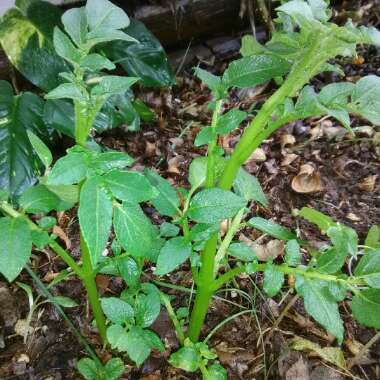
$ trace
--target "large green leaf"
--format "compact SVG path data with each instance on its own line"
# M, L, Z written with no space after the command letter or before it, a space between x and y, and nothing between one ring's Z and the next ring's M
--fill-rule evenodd
M279 292L283 285L284 281L284 273L281 272L275 269L277 267L271 264L267 264L267 265L264 272L264 281L263 288L266 293L269 297L273 297Z
M48 137L48 133L42 119L43 111L43 101L36 95L29 93L25 93L20 96L13 96L13 91L11 86L6 82L0 80L0 188L4 189L12 196L18 196L26 189L35 183L40 170L42 167L41 163L31 144L26 131L30 130L36 135L42 138L46 141Z
M95 266L102 254L107 244L112 223L112 202L106 190L102 185L98 177L94 177L87 180L83 185L80 195L80 205L78 213L81 232L88 248L90 253L92 263Z
M292 232L285 228L281 226L266 219L259 217L252 217L248 222L249 225L280 240L289 240L296 239L296 236Z
M183 263L190 257L192 250L191 243L183 237L176 237L172 239L167 241L161 250L157 262L157 268L155 272L158 275L162 275L166 274L170 272Z
M101 305L104 312L108 319L114 323L122 325L123 324L129 322L133 320L134 314L134 310L130 304L118 298L114 297L101 298Z
M333 296L332 296L326 283L322 281L307 279L305 278L302 283L302 286L296 288L298 292L300 292L303 298L306 311L329 332L336 337L339 343L343 342L344 327L339 312L338 306Z
M364 255L360 260L354 271L355 276L359 276L363 277L366 283L371 287L380 289L380 249L375 250L370 250L366 253Z
M273 55L261 54L263 55L256 55L249 57L245 57L232 62L225 71L222 78L223 84L226 88L233 87L245 88L254 86L265 82L275 77L281 76L287 73L291 66L288 61Z
M169 86L175 83L174 74L172 70L167 57L160 43L147 29L144 24L137 20L131 18L129 27L123 30L128 34L140 42L114 41L107 44L103 49L108 57L113 61L118 61L121 65L129 74L140 78L142 83L146 86L158 87L163 86Z
M204 223L209 224L219 222L225 219L230 218L237 214L238 211L246 205L246 201L242 198L229 191L216 188L210 188L202 191L196 194L193 198L188 212L188 216L199 223Z
M18 9L11 9L4 16L0 24L0 41L7 56L11 62L30 82L44 90L48 91L56 87L60 82L58 73L68 71L68 66L62 58L58 56L53 47L52 38L54 26L59 25L61 13L60 9L51 4L41 1L36 2L30 2L29 6L25 7L24 12Z
M143 212L139 205L124 203L122 205L118 205L114 210L114 227L117 238L126 251L137 257L146 257L149 253L152 250L155 236L155 231L150 221Z
M5 276L8 281L13 281L19 274L31 255L32 243L31 233L27 224L22 218L16 218L5 217L0 219L0 273Z
M380 289L365 289L354 295L351 306L354 318L362 324L366 326L375 328L380 329Z

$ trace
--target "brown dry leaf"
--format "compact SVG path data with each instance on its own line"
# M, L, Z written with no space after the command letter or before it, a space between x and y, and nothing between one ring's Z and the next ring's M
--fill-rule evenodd
M281 135L280 139L281 149L282 149L287 146L295 144L296 140L294 136L290 134L283 134L285 135Z
M369 192L373 192L375 187L377 176L378 175L370 175L362 180L358 185L359 189L363 191Z
M146 141L145 154L146 156L151 157L155 155L156 153L156 145L155 143L151 143L148 141Z
M104 293L108 288L110 281L110 277L105 275L99 274L96 277L96 284L98 288L99 289Z
M71 242L69 238L62 228L57 225L55 225L52 232L58 236L62 241L64 241L66 248L66 249L70 249L71 247Z
M184 161L184 157L180 155L173 157L172 158L168 160L168 167L167 171L171 173L180 174L179 165Z
M360 217L355 214L351 212L347 214L346 217L350 220L354 222L358 222L362 219Z
M290 343L290 347L298 351L303 351L316 353L320 357L324 360L335 365L340 368L345 369L346 365L343 352L340 348L336 347L327 347L323 348L319 345L306 339L299 337L295 337L297 338L292 339Z
M322 190L322 186L320 174L316 171L312 165L308 164L301 165L300 171L297 176L294 177L292 181L291 186L294 191L298 193L311 193L318 192Z
M267 157L265 151L261 148L257 148L251 155L248 159L247 162L253 161L258 162L263 162L265 161Z
M262 245L254 243L252 244L252 248L260 261L267 261L271 259L274 259L284 254L284 242L279 240L272 240L267 243L268 244Z
M352 354L356 357L361 351L364 346L362 343L354 339L346 339L345 341L345 345ZM369 350L366 350L358 359L358 364L369 364L372 360L370 356Z
M300 357L296 363L292 365L286 373L285 378L287 380L309 380L310 378L309 367L307 362L301 357Z
M30 325L26 319L19 319L16 323L14 327L15 333L25 338L30 334L33 332L33 328Z
M369 138L373 136L375 132L374 128L370 126L361 126L355 128L355 133L356 135L360 135L364 137L368 137Z
M319 125L311 129L310 130L311 140L315 140L321 138L323 135L323 128Z
M280 165L283 166L288 166L296 160L299 156L299 155L292 153L290 154L286 154L282 161Z
M59 272L55 273L51 271L48 271L45 276L44 276L42 280L44 281L42 282L46 282L49 283L54 280L57 276L59 276L60 273Z

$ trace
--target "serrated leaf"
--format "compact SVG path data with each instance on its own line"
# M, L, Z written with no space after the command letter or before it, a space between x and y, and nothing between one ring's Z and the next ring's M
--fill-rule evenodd
M16 218L4 217L0 219L0 273L11 283L20 273L31 255L32 243L31 233L27 224L22 218Z
M264 83L272 78L281 76L285 74L289 71L291 66L288 61L276 56L263 54L261 55L256 55L249 57L245 57L232 62L224 72L222 80L223 85L227 88L231 87L246 88L255 86Z
M348 255L355 256L357 255L358 245L358 237L356 231L351 228L339 224L328 228L326 232L337 251L337 253L344 252Z
M373 225L369 230L366 237L365 242L365 246L369 248L375 249L380 248L380 225Z
M150 200L156 197L158 193L152 186L145 176L142 173L113 170L102 177L105 181L105 182L109 187L114 197L124 201L127 201L133 203L138 203Z
M79 221L83 237L89 250L92 263L94 267L101 257L108 241L112 223L112 201L108 193L100 181L99 177L94 177L85 181L81 189L80 198L80 204L78 212Z
M89 161L89 166L96 170L101 170L99 171L105 172L109 171L113 169L122 169L132 164L134 160L127 154L123 152L111 151L107 151L109 152L104 152L93 155Z
M378 250L373 250L366 252L360 260L354 271L355 276L363 277L364 281L370 286L374 288L380 289L380 249L376 249Z
M102 96L107 97L125 92L135 83L139 80L139 78L133 77L110 76L106 76L101 79L100 83L92 88L91 93L94 96Z
M160 305L161 307L160 298L158 292L151 292L146 295L140 293L137 297L134 305L136 324L141 327L149 327L157 318L160 313Z
M154 274L161 275L167 274L183 263L190 257L192 250L191 243L183 237L176 237L167 241L162 248L158 257L157 264L157 268Z
M269 297L274 297L281 289L283 285L284 281L284 273L281 272L277 270L276 269L275 265L271 264L267 264L264 273L264 281L263 288L266 293Z
M380 330L380 289L363 289L359 293L354 295L351 306L353 317L360 323L368 327L372 327Z
M209 377L208 379L204 378L204 380L227 380L228 378L228 374L226 369L218 363L214 363L209 367L207 368Z
M325 283L317 280L313 280L305 278L303 285L303 295L305 308L308 313L328 331L337 338L338 342L342 344L344 331L343 324L339 312L337 303L329 291Z
M124 363L123 362L120 358L112 358L105 364L104 368L104 372L107 380L117 380L123 374L125 367Z
M222 95L221 92L223 90L221 84L221 77L215 75L199 67L195 67L197 68L194 68L194 73L202 82L206 84L209 88L216 96L218 98Z
M335 226L336 224L332 218L318 211L311 208L305 207L304 207L299 211L298 215L302 217L311 223L316 224L322 232L323 231L327 231L329 227Z
M127 252L137 257L146 257L152 249L155 235L153 227L150 221L138 205L124 203L114 208L114 229L119 242Z
M117 349L118 351L123 352L127 351L128 343L128 337L127 332L126 332L124 327L123 327L119 324L112 324L111 326L107 328L107 339L110 345L113 349Z
M246 112L237 109L233 109L219 117L216 127L216 132L221 135L226 135L233 131L234 129L238 128L241 123L246 119L248 115Z
M141 274L141 270L136 262L132 257L128 256L127 257L121 258L115 258L115 262L119 271L120 275L123 279L128 285L130 288L137 286Z
M106 298L101 298L101 304L102 308L105 314L109 320L116 324L122 325L132 321L134 317L134 310L130 304L118 298L114 297L110 297Z
M256 254L252 249L251 247L244 243L231 243L228 249L228 254L238 259L238 260L247 261L251 261L256 260L258 259Z
M324 86L318 95L318 98L321 103L327 107L331 107L335 105L345 106L346 105L351 94L355 86L353 83L347 82L341 82L339 83L334 83Z
M151 184L159 192L158 196L152 199L152 203L159 213L165 216L173 216L178 213L178 209L180 205L180 201L176 191L166 180L152 170L145 170L144 173L147 178Z
M78 370L83 377L87 380L96 380L98 375L98 369L95 362L92 359L88 358L83 358L78 361L77 366Z
M47 213L52 210L61 211L71 208L73 204L64 201L59 198L55 193L51 191L44 185L41 184L30 188L23 193L20 199L20 206L28 213L38 213L42 212Z
M253 200L257 202L266 207L268 207L268 202L265 194L257 178L249 173L245 169L241 168L238 173L234 182L233 187L236 194L242 197L247 201Z
M160 236L165 237L173 237L177 236L180 230L180 228L172 223L165 222L160 225Z
M182 347L177 351L172 354L169 359L169 363L175 367L182 369L188 372L195 372L199 367L201 359L195 348L191 347Z
M296 235L287 229L281 226L266 219L259 217L252 217L248 222L249 225L273 237L280 240L291 240L296 239Z
M297 241L298 240L293 239L286 242L285 250L286 252L285 259L286 263L290 266L296 267L297 266L301 263L301 256L300 247Z
M126 350L130 358L139 366L147 359L150 354L151 350L151 346L150 341L147 341L145 334L145 330L137 326L133 326L127 334L126 345Z
M192 219L199 223L204 223L209 224L216 223L234 216L242 208L246 206L246 201L242 198L229 191L216 188L206 189L196 194L191 201L189 210L188 211L188 216Z

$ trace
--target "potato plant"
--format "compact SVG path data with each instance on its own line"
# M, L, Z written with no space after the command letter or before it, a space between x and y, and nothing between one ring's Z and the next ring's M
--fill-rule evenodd
M264 273L264 292L272 298L282 289L286 275L295 277L295 290L303 298L306 311L341 343L345 334L337 302L352 296L351 310L355 319L366 326L380 328L380 260L379 227L371 228L364 246L359 246L356 231L315 210L303 208L297 214L316 225L330 238L330 243L318 251L310 250L308 244L290 230L257 216L248 219L252 202L268 205L265 196L256 178L243 169L243 165L255 149L276 130L290 122L316 116L330 116L350 129L350 114L355 114L380 126L380 77L366 76L355 83L345 82L329 84L317 93L309 83L313 77L324 71L340 71L332 62L336 56L355 56L357 43L380 45L380 34L375 28L355 27L350 21L343 27L330 22L330 10L323 0L292 0L278 7L278 30L265 46L246 36L242 41L242 58L232 62L220 77L198 68L194 72L211 90L214 98L209 106L213 111L211 126L202 128L194 143L207 146L207 156L194 159L189 168L189 189L176 189L154 171L147 169L142 173L126 169L134 162L132 158L122 152L94 150L87 140L96 115L108 96L127 90L138 78L105 76L99 71L112 65L107 59L91 52L93 45L106 39L130 39L121 30L129 21L123 10L104 0L88 0L86 7L69 11L63 15L64 32L57 28L53 34L56 52L69 62L73 70L63 75L67 82L48 93L47 98L68 98L74 100L76 120L76 144L50 168L51 158L45 160L47 169L39 184L23 193L17 208L3 200L0 204L4 216L0 220L0 271L10 282L16 278L30 258L32 246L39 250L48 246L59 255L83 282L102 342L141 365L153 349L164 350L164 345L150 327L159 314L161 304L167 308L182 347L170 357L170 364L190 372L200 370L204 379L227 379L226 370L216 361L217 357L200 338L210 301L216 291L241 273ZM218 143L219 137L231 133L249 116L238 109L222 112L230 89L251 87L273 79L279 85L246 127L233 153L228 157ZM154 263L156 276L164 276L188 262L197 289L188 324L183 310L174 311L169 298L153 284L140 281L146 261ZM81 260L77 263L49 232L55 220L42 214L70 208L77 204L81 240ZM260 262L251 247L235 239L239 229L248 225L286 243L285 262ZM118 378L124 366L119 358L104 366L90 359L82 359L77 367L86 379ZM99 297L95 283L96 273L121 276L128 286L119 297ZM150 203L162 216L172 221L156 226L147 217L141 204ZM358 259L358 264L352 273L345 275L343 268L348 258ZM36 148L41 158L49 156L40 141L36 140ZM229 220L226 235L220 234L220 223ZM300 250L310 251L311 260L304 262ZM112 230L114 234L113 244L108 244Z

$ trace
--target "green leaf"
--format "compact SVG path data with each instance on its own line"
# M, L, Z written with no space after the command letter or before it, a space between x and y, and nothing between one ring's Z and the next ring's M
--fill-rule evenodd
M344 331L343 324L339 313L338 306L334 298L331 294L325 282L305 278L303 285L302 294L306 311L329 332L336 337L339 343L342 343Z
M53 210L59 211L63 211L72 207L74 205L67 202L62 201L56 194L48 189L45 185L40 184L30 188L23 193L20 199L20 206L28 213L38 213L42 212L47 213Z
M249 173L245 169L241 168L238 173L234 182L233 187L236 194L242 197L247 201L253 200L259 203L265 207L268 207L268 202L265 194L257 178Z
M299 211L298 215L302 217L311 223L316 224L319 228L322 231L326 231L331 227L336 225L336 224L332 218L318 211L311 208L305 207L304 207Z
M48 168L51 164L53 160L52 154L50 150L42 140L35 134L32 131L28 130L27 133L30 142L33 148L38 156L45 167L46 168Z
M240 53L243 57L246 57L261 53L263 53L264 50L265 52L265 48L251 35L244 35L242 38L241 42L241 46Z
M81 232L88 248L93 266L95 266L101 257L106 246L109 236L112 223L112 202L106 190L102 185L98 177L94 177L85 181L82 187L80 195L80 204L78 214Z
M231 243L228 249L228 254L238 259L239 260L246 261L250 261L257 260L257 256L255 252L253 251L251 247L244 243Z
M111 348L116 349L121 352L123 352L127 351L128 343L128 333L126 332L124 327L123 327L119 324L112 324L107 330L107 338Z
M118 40L132 42L138 42L134 38L120 30L108 29L101 28L96 30L90 31L87 35L86 44L84 49L89 50L94 46L101 43L106 43L112 41Z
M215 94L217 98L222 97L223 97L223 90L221 84L221 77L215 75L199 67L195 67L197 68L194 68L194 74L204 83L208 86L211 91Z
M365 246L371 248L375 249L380 248L380 225L373 225L369 230L366 237L365 242Z
M292 239L294 240L288 240L286 243L285 249L286 251L285 260L288 265L291 266L295 267L301 264L301 256L300 247L297 241L298 240Z
M326 231L338 253L342 251L348 255L355 256L357 255L358 245L358 237L356 231L348 227L338 224L335 226L329 227Z
M72 299L68 297L62 296L55 296L51 299L53 299L54 303L66 308L70 308L79 306L77 302Z
M207 173L207 157L197 157L191 162L189 170L189 175L188 179L193 189L195 189L203 186L205 182ZM217 157L215 164L215 174L216 180L220 178L225 167L227 162L223 157Z
M376 249L378 250L373 250L369 251L363 255L355 269L354 273L356 277L357 276L363 277L366 283L371 287L380 289L380 249Z
M96 53L93 53L86 56L80 60L80 66L92 72L96 72L100 71L104 69L110 70L114 70L116 67L109 59L101 55Z
M51 228L55 226L57 222L56 218L47 216L46 216L44 217L43 217L37 221L38 225L43 229L47 229Z
M114 208L114 229L119 242L127 252L137 257L146 257L152 248L155 235L154 229L150 221L139 206L137 205L126 203L121 204L123 205L119 205Z
M123 362L120 358L111 358L106 364L104 367L104 372L107 380L116 380L120 378L124 372L125 366Z
M292 232L285 228L277 224L263 218L259 217L252 217L248 222L249 225L271 236L280 240L292 240L297 238Z
M86 40L86 36L88 31L88 27L86 14L84 6L79 8L73 8L66 11L62 16L62 22L65 28L65 31L69 34L71 38L78 47L84 46Z
M145 170L144 173L147 178L151 184L159 192L158 196L152 199L152 203L157 210L161 215L168 216L173 216L178 213L178 209L180 205L180 201L176 191L168 182L155 172L151 170Z
M150 200L157 196L157 191L152 186L145 176L141 173L116 170L112 170L103 177L104 180L110 189L114 197L124 201L128 201L132 203L137 203Z
M222 135L226 135L233 131L234 129L238 128L241 123L246 119L248 115L246 112L237 109L233 109L220 116L217 123L216 130L217 133Z
M46 186L49 190L55 194L63 201L72 204L78 203L79 199L79 185L46 185Z
M107 44L103 49L107 57L114 61L118 61L128 74L141 78L141 82L144 86L155 87L170 86L175 83L175 76L164 50L160 43L139 20L132 19L128 28L124 30L128 35L133 37L140 42L118 41L113 41Z
M46 99L69 99L86 102L87 100L88 94L80 87L76 84L72 83L63 83L65 84L60 84L59 86L52 90L47 94L45 96Z
M47 181L47 185L69 185L81 182L86 176L88 168L87 167L84 154L79 152L69 152L67 155L59 159L55 164L52 169Z
M129 19L127 15L123 10L107 0L88 0L85 9L88 23L90 30L103 29L119 29L126 28L129 24Z
M42 167L38 156L33 147L27 134L28 131L32 131L36 136L48 140L48 134L42 118L43 110L43 101L36 95L29 93L25 93L20 96L14 97L12 88L8 82L0 81L0 128L1 132L0 139L0 188L4 190L13 198L17 197L24 191L35 183Z
M214 363L209 367L207 368L208 374L208 378L204 378L204 380L228 380L228 374L226 369L218 363Z
M196 137L194 141L194 145L197 147L208 144L214 139L213 129L210 127L203 127L199 132Z
M46 231L32 230L31 233L32 240L33 244L37 249L42 250L50 243L52 239Z
M347 82L342 82L340 83L333 83L323 87L319 94L318 93L318 98L321 103L327 107L331 107L335 105L345 106L348 102L348 98L350 97L355 86L353 83Z
M83 377L87 380L97 380L98 378L98 369L95 362L92 359L88 358L83 358L78 361L77 366L78 370Z
M59 27L55 27L54 30L53 41L55 49L58 55L66 60L75 66L79 65L80 62L83 56L84 58L84 53L76 48L73 44L70 39L65 33L61 31Z
M66 135L74 138L75 133L74 116L74 109L73 104L66 100L56 99L52 99L45 102L44 113L44 120L48 128L57 130L61 132Z
M241 209L246 206L246 201L242 198L229 191L216 188L207 189L200 192L195 195L192 200L188 212L188 216L196 222L210 224L218 222L233 217Z
M157 268L154 274L161 275L167 274L183 263L190 257L192 250L191 243L183 237L176 237L167 241L161 250L157 262Z
M345 262L349 252L339 249L339 250L334 247L329 247L328 249L324 250L318 258L316 263L316 267L320 272L325 273L336 273L341 269Z
M93 87L91 91L92 96L102 96L107 97L125 92L135 83L139 80L139 78L133 77L109 76L105 76L101 79L100 83Z
M263 54L261 55L256 55L249 57L245 57L232 62L224 72L222 80L223 84L226 88L233 87L243 88L252 87L266 82L275 77L281 76L285 74L289 71L291 66L288 61L276 56Z
M205 224L199 223L201 224L196 224L190 231L190 240L197 242L202 241L206 241L215 233L219 232L221 226L217 223L213 224Z
M281 289L283 285L284 281L284 273L280 272L281 271L276 270L276 266L272 264L267 264L264 273L264 281L263 288L266 293L269 297L274 297Z
M173 237L177 236L180 230L180 228L172 223L165 222L160 225L160 236L165 237Z
M156 348L159 352L163 352L165 351L165 347L158 335L152 331L147 329L144 329L143 332L143 336L144 340L148 343L151 348L152 349Z
M372 327L380 330L380 289L365 289L354 295L351 306L353 317L360 323L368 327Z
M59 73L69 71L69 66L55 51L52 40L54 27L60 23L61 10L57 7L46 2L37 1L30 4L27 8L25 15L22 11L13 8L6 13L3 17L0 24L0 42L8 58L21 74L32 83L46 92L58 86L60 82Z
M149 327L157 318L160 313L160 306L161 306L159 294L158 292L151 292L146 295L140 293L136 298L134 306L135 313L136 325L143 327Z
M123 152L113 151L109 151L107 152L103 152L93 155L91 159L89 164L93 169L97 171L99 170L103 172L107 172L113 169L122 169L132 164L134 160L127 154Z
M120 275L123 279L128 285L130 287L136 287L139 282L139 280L141 272L138 265L132 257L128 256L122 259L120 258L116 258L115 261L117 265Z
M380 125L380 77L374 75L370 75L360 79L356 84L353 90L351 99L354 106L354 112L358 113L375 125Z
M22 218L15 218L5 217L0 219L0 273L11 283L20 273L31 255L32 243L31 233L27 224Z
M108 319L114 323L121 325L131 322L133 319L135 314L132 306L128 303L118 298L114 297L110 297L106 298L101 298L101 305L104 312Z
M132 103L133 107L137 112L142 121L147 122L152 122L156 120L156 115L154 111L150 108L142 101L139 99L135 99Z
M195 372L199 367L201 359L195 348L191 347L182 347L177 351L170 355L169 362L172 366L185 370L187 372Z

